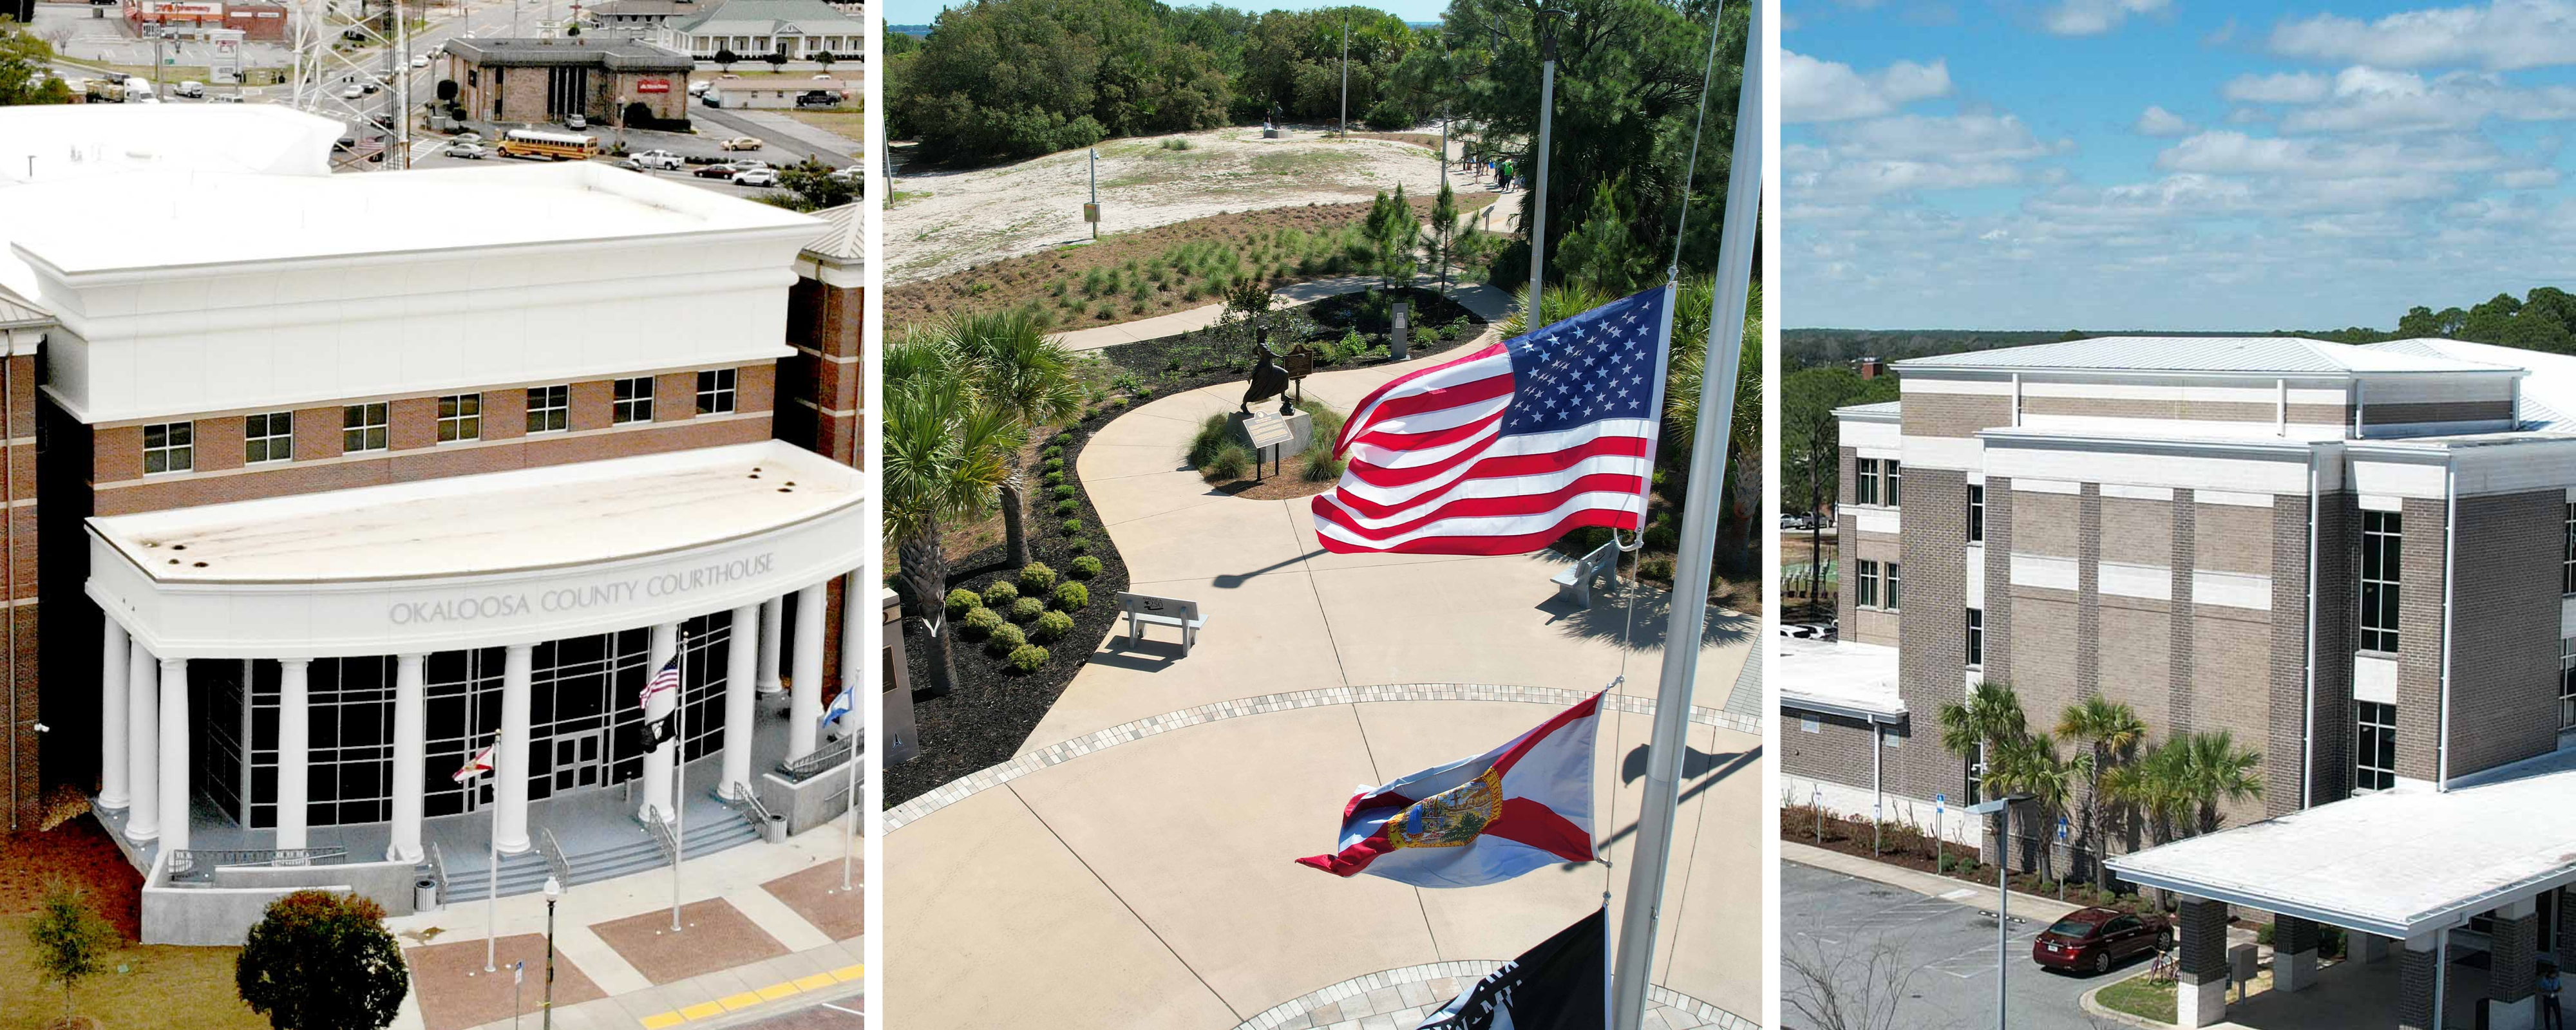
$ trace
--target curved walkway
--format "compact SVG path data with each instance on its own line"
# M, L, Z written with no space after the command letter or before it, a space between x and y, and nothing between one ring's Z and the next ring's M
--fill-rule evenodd
M1238 1026L1235 1030L1363 1030L1363 1021L1373 1016L1387 1016L1397 1028L1411 1027L1507 960L1486 959L1444 962L1383 971L1333 985L1268 1010ZM1648 1025L1667 1030L1757 1030L1757 1024L1718 1007L1658 986L1651 986L1646 1010Z
M1028 1023L1147 1030L1226 1030L1334 985L1390 970L1516 954L1599 905L1604 886L1624 890L1625 865L1557 867L1475 890L1423 890L1370 876L1341 880L1290 861L1331 848L1351 789L1485 749L1536 724L1541 712L1629 675L1604 718L1596 778L1603 853L1622 863L1634 832L1666 602L1659 591L1639 590L1633 626L1615 593L1583 612L1553 601L1556 562L1539 558L1324 554L1302 500L1258 502L1211 492L1179 459L1203 416L1233 407L1239 385L1162 397L1105 426L1083 451L1077 470L1129 567L1133 590L1199 600L1210 621L1187 658L1166 634L1139 644L1111 635L1028 740L1024 754L887 813L887 925L903 929L886 950L886 1025L944 1028ZM1760 1012L1761 841L1772 825L1759 783L1759 718L1721 710L1759 628L1749 617L1714 612L1704 651L1655 980L1726 1013ZM1314 375L1306 392L1342 407L1404 369L1383 367Z

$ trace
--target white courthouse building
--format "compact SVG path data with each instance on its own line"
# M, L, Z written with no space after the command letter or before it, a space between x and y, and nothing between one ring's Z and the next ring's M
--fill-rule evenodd
M866 606L839 603L873 539L856 468L773 437L772 419L799 252L824 226L810 217L588 162L330 176L327 157L340 126L278 106L0 109L0 259L0 308L31 412L10 393L9 423L35 443L9 467L11 507L34 512L12 604L39 612L41 649L17 643L47 724L38 783L78 786L158 883L236 852L359 867L424 865L460 894L531 889L551 865L605 877L635 862L636 829L688 807L689 839L730 844L799 799L780 767L849 752L817 731L831 688L857 682ZM636 707L647 677L679 654L686 699ZM684 703L679 739L651 745L638 727ZM451 774L492 745L498 771L466 787ZM495 884L483 874L487 831L510 856Z

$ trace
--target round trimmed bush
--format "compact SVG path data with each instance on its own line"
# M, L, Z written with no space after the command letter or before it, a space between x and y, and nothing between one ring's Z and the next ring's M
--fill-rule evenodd
M1069 516L1077 513L1079 509L1078 501L1070 499L1056 501L1052 509L1054 514L1060 517Z
M1678 538L1676 530L1667 526L1659 526L1647 529L1644 534L1643 545L1647 550L1667 552L1677 550Z
M1048 472L1043 476L1043 481L1046 485L1053 486L1063 484L1065 480L1063 472Z
M1040 641L1052 641L1071 631L1074 625L1072 618L1064 612L1048 611L1038 617L1029 630L1032 639Z
M1075 582L1066 582L1057 586L1054 593L1055 606L1066 611L1077 611L1088 605L1088 590L1083 584Z
M1043 666L1049 657L1048 649L1039 646L1024 644L1013 649L1006 659L1011 668L1023 673L1033 672Z
M1072 562L1070 575L1076 579L1090 579L1100 574L1103 570L1103 563L1096 557L1086 555L1077 558Z
M1063 531L1069 534L1080 534L1086 531L1086 526L1080 519L1067 519L1062 525Z
M1060 484L1052 487L1051 492L1054 497L1060 500L1070 500L1077 496L1078 492L1077 488L1069 484Z
M1007 607L1009 603L1020 596L1019 590L1010 581L1002 580L989 584L983 594L983 601L989 607Z
M1056 583L1058 576L1054 570L1042 562L1032 561L1018 572L1017 583L1025 595L1042 595Z
M1067 549L1079 555L1089 550L1091 543L1087 536L1073 535L1066 539L1064 545Z
M969 639L980 639L1005 626L1005 622L1001 614L986 607L977 607L968 612L963 621L963 633Z
M1061 471L1064 466L1064 460L1060 457L1052 457L1047 459L1044 464L1044 468L1048 471L1052 472Z
M945 599L946 612L950 619L960 619L975 609L983 606L982 599L974 592L961 587L949 591Z
M1026 643L1025 635L1019 626L1006 623L993 629L986 646L990 652L997 655L1005 654Z
M1025 622L1035 619L1047 610L1045 602L1034 596L1024 596L1014 601L1010 608L1010 618L1015 621Z

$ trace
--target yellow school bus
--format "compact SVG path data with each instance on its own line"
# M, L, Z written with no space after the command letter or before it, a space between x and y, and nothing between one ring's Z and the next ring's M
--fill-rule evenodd
M597 139L591 136L526 129L514 129L506 132L496 149L502 156L559 160L587 160L601 152Z

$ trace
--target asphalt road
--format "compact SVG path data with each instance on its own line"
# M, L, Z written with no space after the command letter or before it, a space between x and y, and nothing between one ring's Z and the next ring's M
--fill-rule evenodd
M863 1006L863 1000L856 993L842 998L819 1002L807 1007L728 1027L727 1030L864 1030L865 1020L859 1013Z
M1920 1030L1979 1030L1995 1025L1997 936L1991 891L1956 900L1933 897L1792 862L1781 863L1782 1019L1789 1030L1818 1030L1789 999L1820 994L1795 967L1802 961L1820 968L1848 1009L1858 994L1903 995L1894 1002L1894 1022L1865 1024L1872 1030L1888 1026ZM2010 928L2011 952L2006 961L2010 1024L2016 1030L2091 1030L2119 1025L2085 1015L2079 1003L2081 994L2136 971L2139 958L2103 977L2078 977L2041 969L2027 956L2031 940L2046 926L2016 918Z

